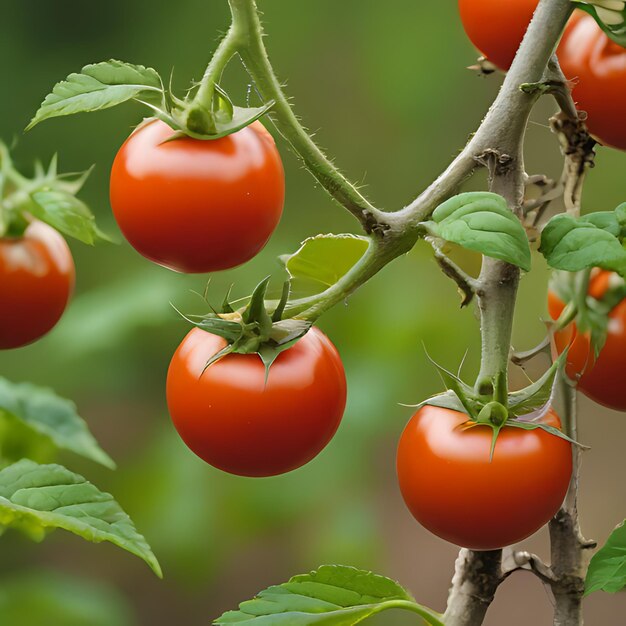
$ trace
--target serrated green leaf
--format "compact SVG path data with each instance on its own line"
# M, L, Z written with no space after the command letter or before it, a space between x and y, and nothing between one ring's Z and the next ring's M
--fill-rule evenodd
M606 34L611 39L621 46L626 48L626 9L617 10L606 10L606 3L601 1L594 3L599 6L594 6L593 0L587 1L572 0L577 7L591 15Z
M77 414L75 404L56 395L53 391L27 383L14 384L0 377L0 414L4 413L26 425L29 429L49 439L55 447L61 450L68 450L113 469L115 468L115 463L99 446L89 430L85 421Z
M512 213L503 197L490 192L470 192L456 195L437 207L433 213L431 220L423 224L429 234L493 258L499 259L518 266L527 272L530 268L531 258L528 240L524 228L516 216Z
M347 234L335 235L329 234L316 236L305 240L295 253L282 259L291 278L291 291L300 297L320 293L336 283L356 265L366 252L369 246L368 238Z
M135 98L149 99L155 97L161 98L163 91L160 78L155 69L114 60L84 66L80 73L74 73L55 85L52 91L44 100L35 116L28 126L27 131L44 120L49 118L105 109Z
M75 238L84 243L92 245L98 240L111 241L97 226L93 215L87 205L70 193L57 190L41 190L30 195L33 201L30 211L35 217L51 226L66 235Z
M541 237L541 244L539 249L551 267L571 272L575 272L595 267L616 271L623 275L626 270L626 252L617 237L607 230L600 228L589 221L589 215L586 220L578 220L571 215L560 214L553 217L544 228Z
M24 459L0 471L0 525L26 531L32 538L43 539L46 532L58 528L64 529L95 543L108 541L144 560L158 576L162 576L159 564L144 537L137 532L132 521L110 494L102 492L82 477L57 464L42 465Z
M585 584L585 595L600 590L610 593L615 593L626 587L626 520L614 529L604 546L592 557L587 573Z
M322 566L317 571L293 577L289 582L269 588L259 593L255 599L241 603L238 611L227 612L215 621L215 625L244 624L252 626L349 626L356 624L373 615L388 609L405 609L416 613L432 626L443 626L441 615L415 602L408 592L392 580L366 571L344 566Z

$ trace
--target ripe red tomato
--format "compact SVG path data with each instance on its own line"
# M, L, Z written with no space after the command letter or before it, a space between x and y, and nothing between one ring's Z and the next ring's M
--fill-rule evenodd
M478 50L490 61L503 70L508 70L513 60L534 13L539 0L459 0L459 11L464 28L469 38Z
M203 373L207 361L227 344L224 339L196 328L187 335L173 356L167 376L167 401L171 417L178 432L189 448L208 463L224 471L243 476L269 476L284 473L302 466L316 456L332 438L340 423L346 403L346 380L341 360L331 341L319 329L313 328L293 346L280 354L270 369L266 384L264 365L257 354L231 354L214 363Z
M74 287L75 277L75 267L68 245L58 232L44 223L35 221L28 226L22 237L0 239L0 316L0 349L16 348L35 341L53 328L63 314Z
M397 456L397 470L401 492L409 509L418 522L438 536L455 544L476 550L498 549L525 539L546 524L557 511L562 503L568 487L572 471L571 444L540 429L528 431L510 427L501 429L491 463L489 457L493 429L482 424L466 429L462 427L469 417L457 411L425 405L414 414L401 436ZM560 419L551 410L543 420L551 426L560 427Z
M597 358L591 344L589 332L578 332L575 322L570 324L562 330L555 333L555 346L560 354L569 346L566 367L566 372L570 379L577 381L578 389L597 403L616 410L626 411L626 395L624 391L623 373L626 368L626 300L622 300L609 314L608 333L605 343ZM597 299L601 298L608 286L611 273L606 271L599 271L591 278L588 294ZM559 317L566 304L551 290L548 294L548 307L550 316L555 320Z
M591 16L580 12L569 23L558 51L559 58L565 77L575 82L573 95L579 109L586 111L588 115L587 125L592 136L602 143L626 151L626 121L623 114L626 109L626 50L611 40L602 30Z
M110 196L113 212L121 230L131 245L141 254L154 262L180 272L195 273L217 271L240 265L255 256L264 246L280 220L284 201L284 173L281 160L272 137L258 121L231 135L215 140L199 140L187 137L166 141L175 132L162 121L154 120L140 127L130 135L117 154L111 171Z

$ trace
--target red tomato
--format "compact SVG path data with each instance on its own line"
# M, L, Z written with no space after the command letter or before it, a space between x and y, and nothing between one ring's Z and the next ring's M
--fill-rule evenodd
M575 82L573 95L579 109L587 112L588 116L587 125L592 136L602 143L626 151L626 121L623 114L626 109L626 50L611 40L602 30L591 16L579 12L570 22L558 51L561 66L566 77Z
M459 0L459 9L462 22L469 39L487 59L503 70L508 70L514 58L533 15L535 9L538 4L538 0Z
M146 258L174 270L189 273L211 272L240 265L255 256L264 246L280 220L284 201L284 173L281 160L272 137L259 122L228 136L214 140L199 140L187 137L166 141L175 132L163 122L155 120L140 127L130 135L117 154L111 171L110 196L113 212L121 230L131 245Z
M469 417L456 411L427 405L416 412L401 435L397 457L397 470L401 492L409 509L418 522L437 536L458 545L476 550L498 549L525 539L546 524L557 511L562 503L568 487L572 471L571 444L540 429L529 431L505 426L500 433L491 463L489 457L493 430L485 424L466 429L462 427ZM560 419L551 410L543 420L551 426L560 427Z
M589 333L578 332L576 324L572 323L562 330L555 333L555 345L557 352L561 353L569 346L566 367L566 372L570 379L577 381L578 389L597 403L616 410L626 411L626 395L624 391L624 372L626 368L626 300L622 300L609 314L608 333L605 343L596 360L591 344ZM590 280L589 293L593 298L601 298L607 288L611 272L600 271ZM548 307L550 316L556 321L566 304L551 290L548 294Z
M37 221L30 224L21 238L0 238L0 298L2 302L0 309L0 349L16 348L35 341L53 328L63 314L74 287L75 277L75 267L69 247L61 235L48 225Z
M302 466L316 456L332 438L340 423L346 403L346 380L341 360L334 346L322 332L314 327L293 346L280 354L272 366L266 384L264 366L257 354L231 354L214 363L203 373L207 361L226 345L226 340L196 328L187 335L172 358L167 377L167 401L171 417L178 432L189 448L208 463L224 471L243 476L270 476L284 473Z

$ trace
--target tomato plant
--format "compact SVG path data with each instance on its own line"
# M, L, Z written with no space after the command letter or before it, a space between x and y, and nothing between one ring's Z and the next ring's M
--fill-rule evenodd
M111 205L116 219L124 235L136 250L152 261L181 272L210 272L240 265L253 257L263 248L279 221L284 202L284 175L281 160L271 136L259 122L220 139L204 140L182 137L167 141L174 133L165 123L157 120L141 126L131 134L118 153L112 166L110 188Z
M206 368L207 361L226 346L225 339L195 328L185 338L172 358L167 377L167 399L171 417L178 432L187 445L206 462L230 473L248 476L270 476L296 469L314 458L328 443L339 426L346 402L346 380L340 357L330 340L317 328L313 328L295 345L279 354L267 375L261 359L255 354L230 354Z
M555 347L560 354L567 348L566 370L570 379L576 382L578 389L596 402L613 409L622 411L626 410L626 397L622 383L622 373L626 364L626 300L621 300L609 311L605 337L601 347L593 345L590 330L579 330L575 321L555 333ZM599 300L606 294L612 274L607 271L596 272L590 281L588 291L590 299ZM566 305L553 290L548 293L548 307L551 318L557 320L562 313Z
M574 82L573 95L578 107L588 114L587 125L592 135L601 143L626 151L626 123L624 123L623 112L626 106L626 49L610 39L591 16L582 13L575 16L568 26L558 52L559 59L565 76Z
M626 276L626 203L613 210L582 214L582 186L594 159L594 143L553 55L576 7L588 12L615 45L626 45L626 3L621 0L550 0L506 2L459 0L460 15L470 39L491 61L507 72L499 94L479 127L443 174L407 205L393 212L378 207L339 171L301 125L269 61L255 0L229 0L232 22L199 81L180 99L153 68L114 60L90 64L53 86L28 128L48 118L103 109L134 99L150 107L153 117L138 126L119 151L111 171L110 197L114 215L127 240L146 258L177 271L192 273L228 269L249 260L262 248L279 221L284 197L284 172L274 142L259 121L264 115L329 195L357 220L364 233L317 235L302 242L296 252L280 256L282 290L274 289L271 275L260 281L250 295L232 300L230 288L216 308L203 294L210 313L183 316L193 327L170 361L166 386L167 405L176 430L192 452L219 470L246 477L274 476L301 467L324 448L337 430L346 403L346 381L342 363L331 341L314 326L320 316L349 297L389 263L411 251L420 239L429 244L442 271L461 290L463 307L476 300L480 322L480 363L471 383L434 362L446 389L421 403L399 439L396 469L403 497L415 519L437 535L462 547L444 615L420 605L394 581L342 566L325 567L266 590L214 623L355 624L383 610L399 607L417 614L433 626L475 626L481 623L499 584L517 569L530 570L551 588L555 601L555 623L581 626L584 587L618 590L626 584L610 561L626 544L618 530L588 570L585 552L594 544L583 539L579 526L577 495L581 443L577 439L576 396L563 371L580 375L580 389L606 356L616 360L621 344L613 338L625 293L614 291L607 273L591 273L595 267ZM584 287L570 302L550 295L560 351L543 373L520 389L511 389L508 369L546 351L550 335L534 350L510 354L519 280L533 268L534 247L555 274ZM556 181L543 174L529 175L523 159L527 125L541 97L554 96L558 110L548 121L563 155L562 177ZM241 59L261 106L236 107L220 83L224 70L235 57ZM549 524L553 560L549 566L528 551L512 548L504 560L502 550ZM477 277L449 256L449 245L483 256ZM487 169L487 189L459 193L459 189L479 168ZM615 84L596 81L597 100L619 100ZM576 17L561 47L566 63L578 26L591 19ZM398 312L395 304L380 307L379 324L393 326ZM600 118L590 102L591 132L601 138ZM606 343L598 359L592 349L606 325ZM590 80L580 81L581 105ZM619 62L596 66L603 74Z
M59 233L44 223L35 221L29 224L22 236L0 238L0 291L7 305L0 308L0 349L21 347L38 339L54 327L64 312L74 286L75 278L75 267L68 245Z
M425 406L417 411L407 425L400 439L397 456L397 469L400 488L409 510L421 524L439 537L458 545L478 550L493 550L519 542L534 533L550 520L560 507L568 487L572 471L570 443L540 429L530 431L506 427L499 434L491 460L492 429L484 424L470 425L466 414L439 407ZM549 425L560 428L560 420L554 411L550 411L542 419Z
M538 4L538 0L512 0L506 3L499 0L459 0L459 11L464 28L469 38L478 50L490 61L502 70L507 70L511 64Z

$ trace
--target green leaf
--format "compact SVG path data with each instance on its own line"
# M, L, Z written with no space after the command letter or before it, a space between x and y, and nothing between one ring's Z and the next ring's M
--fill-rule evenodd
M291 279L292 292L300 296L320 293L335 284L355 266L366 252L369 246L368 238L347 234L335 235L329 234L316 236L305 240L295 253L282 258Z
M437 207L433 213L432 220L423 224L429 234L490 257L502 260L518 266L527 272L530 268L531 260L528 238L522 225L509 208L504 198L497 194L486 192L470 192L456 195Z
M614 529L604 546L592 557L588 570L585 583L585 595L600 590L610 593L615 593L626 587L626 520Z
M99 582L89 580L84 576L70 576L58 571L51 570L22 573L13 573L0 581L0 623L15 626L101 626L130 626L135 624L132 614L132 609L125 597L112 586Z
M150 99L156 95L161 99L163 91L161 80L155 69L114 60L84 66L80 73L72 73L64 80L55 85L52 92L45 98L39 109L27 128L29 130L42 121L50 118L105 109L135 98Z
M100 240L111 241L108 237L100 231L96 224L94 217L87 205L70 193L57 190L41 190L30 195L33 201L30 211L34 216L66 235L75 238L84 243L91 245Z
M626 252L617 237L608 230L599 227L590 221L591 215L579 220L570 215L560 214L553 217L544 228L541 237L541 244L539 249L551 267L571 272L575 272L590 268L597 267L616 271L622 274L626 271Z
M606 8L606 2L601 1L593 3L593 0L586 1L572 0L577 7L591 15L596 21L605 33L614 41L623 47L626 47L626 9L616 10L611 10ZM595 3L600 6L594 6Z
M314 626L350 626L385 610L394 608L405 609L416 613L432 626L443 626L441 615L415 602L408 592L391 579L350 567L336 566L323 566L309 574L296 576L281 585L271 587L259 593L257 597L239 605L239 610L225 613L215 621L215 625L242 624L253 626Z
M606 231L615 237L619 238L621 236L622 226L615 211L600 211L596 212L590 213L579 218L579 222L592 224L598 228Z
M111 469L115 469L115 463L99 446L89 430L86 423L77 413L74 403L58 396L51 390L26 383L14 384L0 377L0 413L19 421L35 432L49 439L57 449L70 451L99 463Z
M95 543L108 541L144 560L158 576L162 576L159 564L143 536L139 534L128 516L110 494L102 492L82 477L57 464L43 465L24 459L0 471L0 525L21 530L36 540L43 540L47 531L59 528L64 529Z

